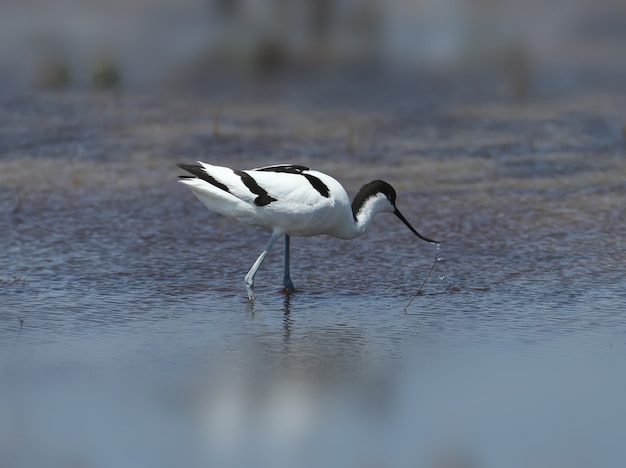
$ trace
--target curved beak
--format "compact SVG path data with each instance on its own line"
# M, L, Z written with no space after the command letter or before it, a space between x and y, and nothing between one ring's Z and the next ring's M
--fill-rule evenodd
M416 236L425 241L436 244L440 243L440 242L427 238L416 231L401 213L396 207L393 213L416 235Z

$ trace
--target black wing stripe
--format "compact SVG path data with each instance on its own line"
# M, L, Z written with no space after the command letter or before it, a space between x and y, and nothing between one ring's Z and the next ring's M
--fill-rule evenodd
M328 187L318 178L312 175L308 174L302 174L308 181L312 186L314 188L324 197L329 198L330 194Z
M199 165L177 164L177 166L186 171L218 188L227 192L230 192L229 188L225 184L221 183L214 178L205 171L203 167ZM179 176L179 178L192 178L189 176Z
M300 165L277 165L275 166L269 166L257 169L254 170L259 171L270 172L285 173L298 174L302 174L303 171L310 170L310 168Z
M254 178L245 172L240 170L232 170L236 175L240 177L245 186L254 194L258 196L254 201L255 205L259 206L263 206L267 205L272 202L277 200L269 195L265 189L258 185Z
M330 198L330 193L328 187L319 178L303 172L311 169L301 165L278 165L276 166L270 166L261 168L255 170L258 171L284 173L295 174L304 176L315 190L317 190L323 197Z

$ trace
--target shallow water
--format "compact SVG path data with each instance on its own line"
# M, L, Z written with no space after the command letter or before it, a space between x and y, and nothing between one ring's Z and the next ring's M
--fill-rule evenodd
M588 466L623 466L626 318L625 245L626 165L618 102L607 94L585 92L526 101L453 93L434 104L432 99L396 100L390 91L383 107L378 100L318 101L314 90L295 100L289 95L275 101L247 96L226 104L222 100L76 94L46 95L9 100L2 105L0 157L0 265L0 358L3 366L0 390L0 462L3 466ZM255 304L247 302L242 277L267 241L268 233L210 214L176 179L175 162L200 159L244 168L291 160L334 174L353 195L362 183L380 177L397 187L399 208L422 234L444 241L440 249L418 240L395 218L381 213L364 236L351 242L324 237L292 240L292 276L299 292L289 297L281 293L283 243L278 243L257 275ZM404 311L435 261L433 271L420 296Z

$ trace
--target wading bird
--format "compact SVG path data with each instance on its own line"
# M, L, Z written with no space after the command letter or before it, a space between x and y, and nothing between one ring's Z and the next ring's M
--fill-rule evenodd
M377 212L392 212L418 237L430 243L439 243L426 237L416 231L396 207L396 192L390 184L380 180L369 182L361 188L351 203L346 191L340 183L329 175L298 165L284 164L263 167L246 171L199 162L195 165L181 164L177 165L192 175L179 176L179 182L185 185L211 210L244 223L263 227L272 231L269 241L246 275L245 282L249 299L254 299L254 278L260 266L278 238L285 235L284 287L287 293L295 291L290 275L290 236L311 236L326 234L343 239L353 239L364 233Z

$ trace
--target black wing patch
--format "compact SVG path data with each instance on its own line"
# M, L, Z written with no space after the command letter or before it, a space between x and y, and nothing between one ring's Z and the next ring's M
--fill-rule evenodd
M328 187L318 178L312 175L308 174L302 174L317 191L324 197L329 198L330 195Z
M300 165L277 165L273 166L269 166L260 168L254 171L274 172L281 173L302 174L303 171L310 170L310 168Z
M277 200L269 195L265 189L258 185L254 178L245 172L240 170L232 170L238 176L239 176L244 184L252 193L257 195L257 197L254 201L255 205L259 206L263 206L267 205L272 202Z
M274 166L269 166L257 169L254 170L257 171L284 173L295 174L304 176L315 190L319 192L321 196L328 198L331 196L328 188L319 178L303 172L311 169L301 165L278 165Z
M187 171L197 178L199 178L224 191L229 192L229 188L224 184L219 182L205 171L201 165L176 164L180 168ZM187 178L195 178L190 176L180 176L178 177L183 179Z

